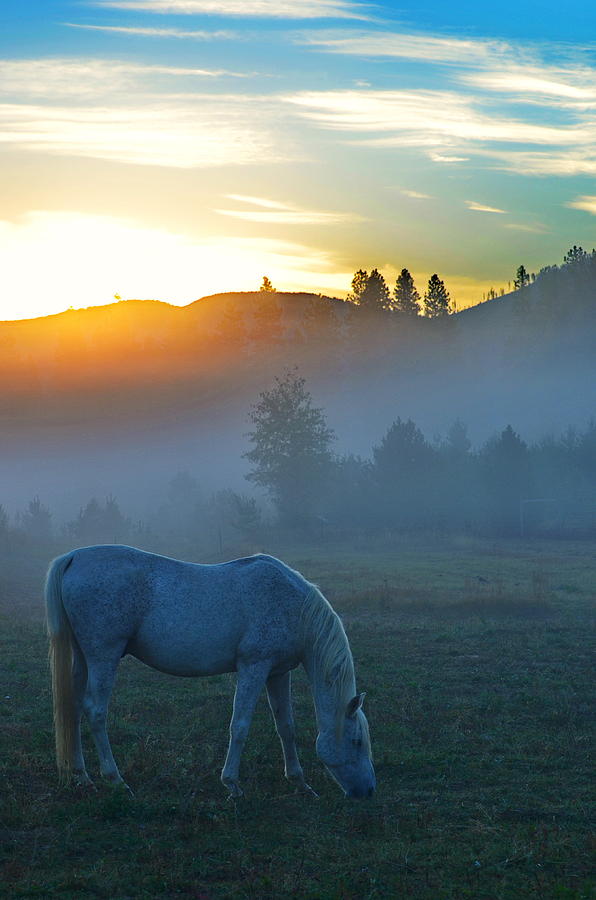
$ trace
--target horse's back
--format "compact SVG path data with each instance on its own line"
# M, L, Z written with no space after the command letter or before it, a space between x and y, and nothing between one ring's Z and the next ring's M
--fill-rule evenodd
M259 555L215 565L201 565L184 562L123 546L105 545L77 550L64 579L65 606L77 635L84 645L97 643L98 636L156 668L176 674L203 674L235 670L240 659L269 654L278 659L288 653L296 655L300 606L307 584L300 575L275 558Z

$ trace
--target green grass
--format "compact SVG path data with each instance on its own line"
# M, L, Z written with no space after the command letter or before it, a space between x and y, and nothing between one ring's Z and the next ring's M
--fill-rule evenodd
M100 784L96 793L60 786L54 768L45 636L30 600L21 619L3 598L0 715L0 893L10 897L193 898L414 898L418 900L538 898L580 900L596 896L589 865L595 846L589 830L591 701L594 642L589 620L594 598L594 547L587 545L458 542L363 546L355 552L336 547L270 548L320 584L344 617L356 661L360 689L366 690L379 790L372 802L345 801L314 757L315 727L308 685L300 672L294 680L301 759L319 801L292 794L283 777L280 751L264 700L259 706L241 766L246 798L237 804L227 801L218 777L225 751L234 678L176 679L154 672L129 659L122 662L112 704L110 732L116 757L135 794L134 799ZM86 735L87 757L93 773L98 763Z

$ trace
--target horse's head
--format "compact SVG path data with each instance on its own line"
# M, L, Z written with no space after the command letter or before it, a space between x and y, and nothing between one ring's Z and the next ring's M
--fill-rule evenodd
M371 750L368 724L362 708L365 693L354 696L347 705L343 722L337 733L320 733L317 739L316 749L318 756L334 779L340 786L348 797L362 798L372 796L376 786L376 780L371 758Z

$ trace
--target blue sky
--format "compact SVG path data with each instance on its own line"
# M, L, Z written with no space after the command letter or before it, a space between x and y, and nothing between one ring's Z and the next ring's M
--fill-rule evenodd
M411 269L422 292L430 273L440 272L459 307L478 301L489 287L504 287L521 261L531 270L559 260L570 244L596 245L596 43L596 5L584 0L567 8L546 2L369 4L337 0L116 0L11 3L0 4L0 197L0 273L3 283L0 317L9 319L109 301L113 294L185 302L215 290L255 289L264 273L281 289L309 289L343 296L355 269L379 267L391 282L402 267Z

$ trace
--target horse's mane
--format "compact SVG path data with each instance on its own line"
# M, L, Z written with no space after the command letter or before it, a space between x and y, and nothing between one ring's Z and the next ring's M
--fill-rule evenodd
M336 702L336 739L340 741L343 734L346 707L355 694L355 678L353 660L347 637L340 619L318 588L310 583L302 608L301 623L304 642L310 644L313 654L314 675L328 685Z

